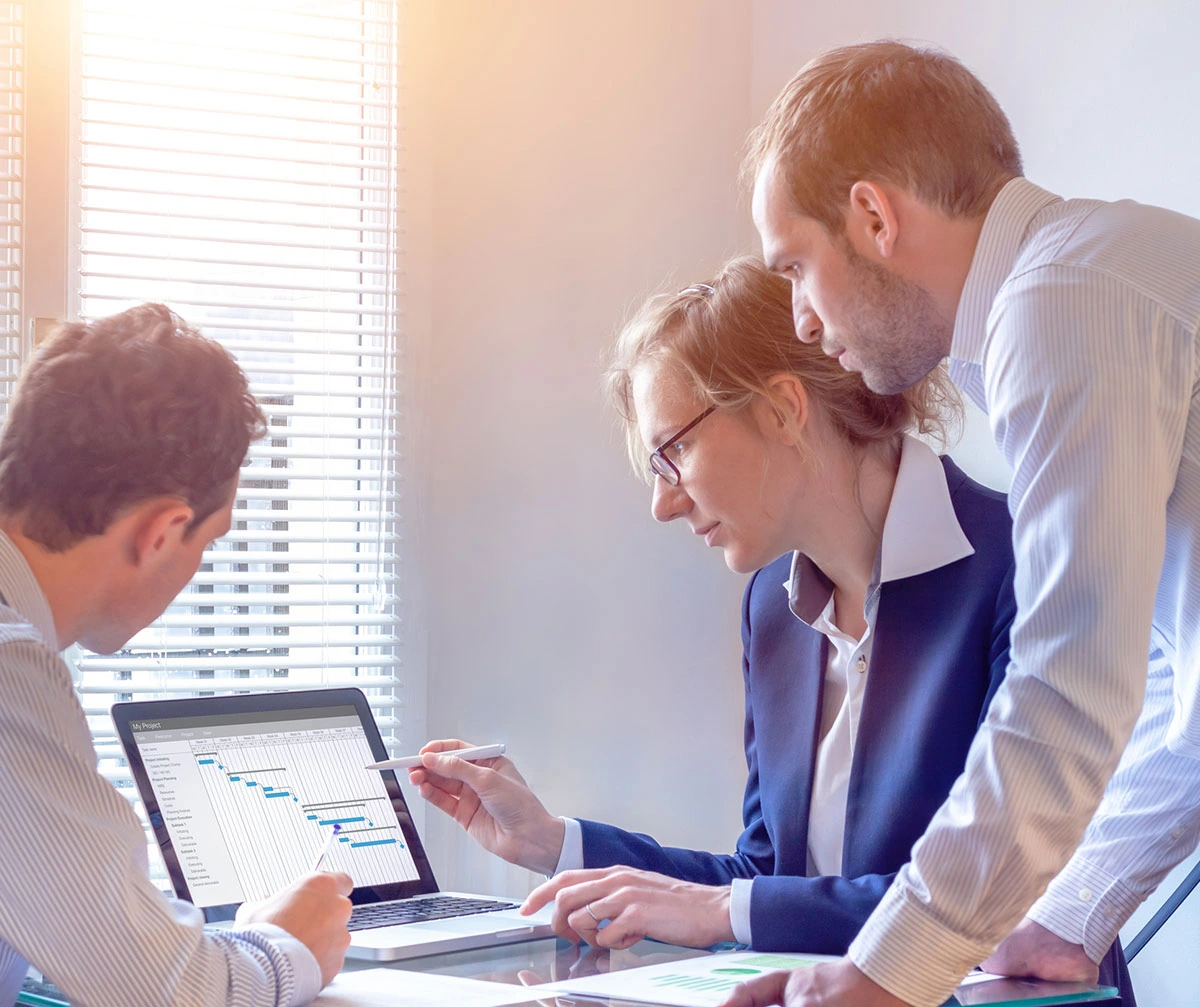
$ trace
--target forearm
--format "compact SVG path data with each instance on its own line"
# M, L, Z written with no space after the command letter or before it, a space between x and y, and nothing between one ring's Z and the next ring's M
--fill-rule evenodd
M727 885L735 878L749 878L760 873L752 860L740 853L729 855L714 854L709 852L662 846L649 836L586 820L580 820L584 866L590 868L624 865L658 873L699 884L712 885Z
M1160 652L1151 655L1146 702L1131 740L1076 853L1027 915L1068 942L1082 945L1092 961L1099 962L1132 912L1155 889L1170 870L1194 849L1200 834L1200 810L1194 797L1200 787L1200 760L1173 750L1169 738L1174 711L1174 681L1171 667Z
M894 878L894 874L877 874L851 878L832 876L810 877L780 876L761 876L754 879L751 892L750 919L753 948L763 951L792 951L844 955L852 940L877 905Z
M51 975L74 1002L94 1004L146 1004L213 1005L231 1002L282 1007L308 1002L322 985L316 961L304 947L275 927L258 925L233 931L204 932L200 912L187 904L167 901L136 866L143 853L130 845L145 842L141 828L122 829L124 842L114 843L114 832L92 829L73 837L68 822L47 822L40 851L32 856L29 848L7 852L2 887L5 910L0 936L17 947L39 969Z
M978 740L950 803L939 811L914 850L913 861L903 868L849 948L849 956L865 975L907 1003L920 1007L939 1005L968 971L980 963L1015 925L1074 848L1091 811L1089 794L1099 795L1103 785L1103 766L1097 771L1095 759L1069 756L1031 741L1006 735ZM1036 792L1009 795L1007 805L998 779L1033 778L1051 762L1057 762L1056 785L1042 779ZM1056 813L1021 821L1022 808L1054 807ZM993 760L1005 767L994 781L985 780ZM968 791L961 785L969 778L975 785ZM1093 772L1090 788L1081 784Z

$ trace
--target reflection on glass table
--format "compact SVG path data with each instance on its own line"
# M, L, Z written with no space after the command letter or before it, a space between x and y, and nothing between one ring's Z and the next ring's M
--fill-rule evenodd
M709 954L704 950L680 947L646 940L622 952L579 946L557 939L545 939L531 942L411 959L387 967L399 970L427 971L486 981L535 986L645 966L690 959ZM1084 1003L1106 1007L1119 1007L1120 1001L1114 988L1011 979L963 986L947 1006L976 1007L1043 1007ZM568 1007L607 1003L612 1007L632 1006L633 1001L545 995L540 999L529 1001L549 1007ZM378 967L378 963L348 963L347 968Z

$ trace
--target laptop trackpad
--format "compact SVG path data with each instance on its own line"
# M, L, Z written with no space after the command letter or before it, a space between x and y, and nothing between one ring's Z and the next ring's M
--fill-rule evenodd
M553 905L529 916L523 916L515 911L489 913L442 919L423 923L380 927L356 931L352 935L354 945L362 947L402 947L428 943L432 941L484 934L506 934L520 930L528 930L549 924L552 918Z

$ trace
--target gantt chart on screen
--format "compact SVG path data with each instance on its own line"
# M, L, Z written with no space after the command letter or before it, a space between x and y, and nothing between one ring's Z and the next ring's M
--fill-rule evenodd
M352 877L356 887L415 880L419 875L379 773L363 769L375 759L353 706L323 711L303 710L138 722L131 727L194 904L203 907L263 899L308 872L335 824L341 829L321 869L343 871Z

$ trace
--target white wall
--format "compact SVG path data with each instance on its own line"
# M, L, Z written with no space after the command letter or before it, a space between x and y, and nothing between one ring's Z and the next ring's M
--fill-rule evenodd
M688 284L730 252L754 245L734 179L744 133L802 61L825 46L887 35L931 40L956 52L992 87L1014 123L1031 179L1065 195L1128 196L1200 214L1200 71L1192 50L1200 19L1190 3L1107 4L1028 0L990 7L947 0L845 0L837 4L663 0L565 4L552 1L410 0L408 260L411 408L420 420L409 443L409 515L416 515L407 634L409 661L428 670L428 696L412 695L407 742L452 733L475 741L503 740L554 812L594 816L650 831L665 841L727 848L737 832L741 782L738 611L741 582L679 529L653 526L646 490L629 476L598 386L601 359L620 318L669 272ZM448 884L525 890L531 879L480 856L436 813L428 827L435 863ZM1181 1003L1179 971L1200 934L1194 914L1134 966L1144 1007ZM1001 487L1007 476L977 415L955 455L976 476Z
M553 812L594 817L652 832L664 841L729 850L738 832L745 770L741 746L740 594L745 584L680 526L658 527L649 515L649 490L631 476L601 392L602 358L628 309L673 273L681 286L705 277L729 252L749 247L752 232L735 187L737 152L750 123L750 10L713 0L618 0L601 4L433 0L409 4L409 288L413 408L422 420L409 449L421 462L409 501L422 547L412 569L425 572L424 615L409 626L417 661L428 661L428 734L502 741ZM523 893L531 879L477 853L444 817L431 810L426 831L442 881L457 886L499 885Z
M1008 114L1023 150L1027 177L1064 196L1137 199L1200 216L1200 65L1194 46L1200 31L1200 10L1193 3L1152 0L1138 4L1065 0L1022 0L990 5L941 0L845 0L836 4L797 3L792 0L755 0L752 101L756 118L803 61L829 46L887 36L931 41L950 50L982 77ZM1131 968L1141 1007L1171 1007L1196 1002L1194 971L1195 950L1200 943L1200 900L1185 905ZM980 423L974 423L955 457L993 484L1006 484L1007 476ZM1125 937L1131 937L1188 870L1185 864L1127 926Z

